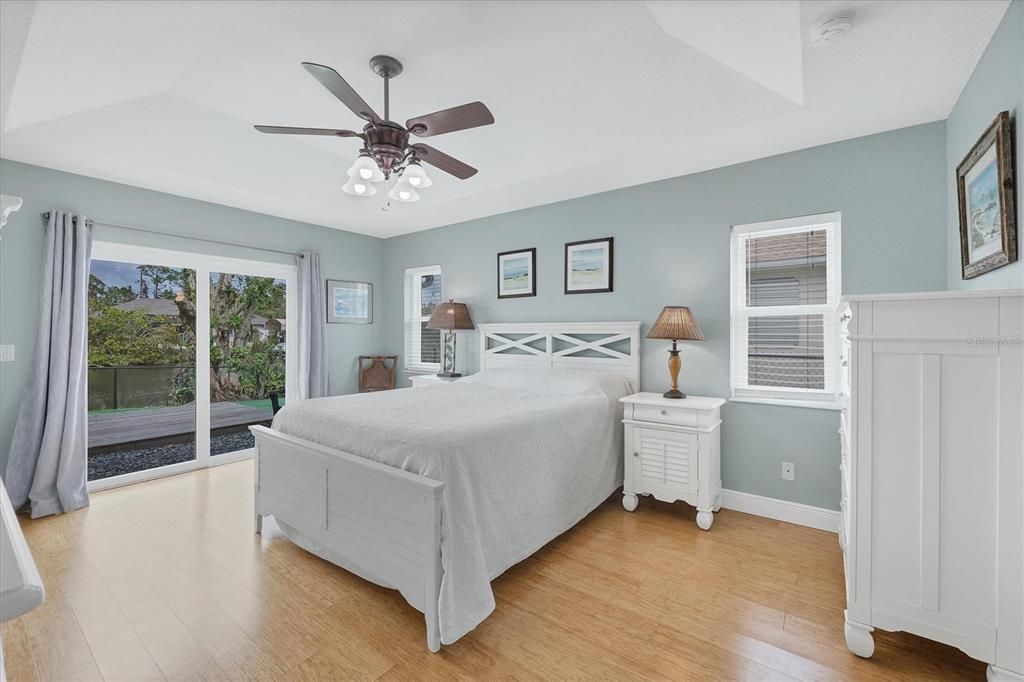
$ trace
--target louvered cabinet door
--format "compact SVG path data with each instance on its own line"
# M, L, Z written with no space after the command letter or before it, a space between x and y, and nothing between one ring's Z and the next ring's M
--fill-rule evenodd
M669 501L685 499L698 491L697 458L699 443L698 434L638 427L634 429L633 448L633 479L635 491L639 493L652 493L658 500Z

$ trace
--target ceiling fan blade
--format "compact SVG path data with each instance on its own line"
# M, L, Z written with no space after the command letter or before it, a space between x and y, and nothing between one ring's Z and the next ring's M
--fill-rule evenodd
M349 137L361 137L361 135L353 131L346 130L319 128L311 128L276 126L255 125L254 128L262 133L275 134L311 135L326 136Z
M428 137L461 130L493 124L495 120L488 108L482 103L478 101L410 119L406 122L406 128L412 133L421 137Z
M378 123L381 119L365 100L331 67L302 61L302 66L328 90L343 103L361 118Z
M411 146L416 152L416 157L460 179L467 179L479 172L474 168L428 145L422 144L415 144Z

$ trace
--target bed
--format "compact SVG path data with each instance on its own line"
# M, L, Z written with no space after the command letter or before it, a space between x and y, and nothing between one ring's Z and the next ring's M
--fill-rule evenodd
M495 606L490 581L580 521L622 484L622 443L619 398L636 390L639 371L639 322L600 323L479 324L479 373L463 379L419 388L309 400L284 406L271 427L250 427L256 438L256 529L271 514L287 536L299 546L374 583L399 590L406 600L425 615L427 646L432 652L459 639L487 617Z

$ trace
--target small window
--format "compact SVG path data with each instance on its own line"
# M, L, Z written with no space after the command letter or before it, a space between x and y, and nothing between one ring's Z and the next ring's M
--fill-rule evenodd
M837 310L840 294L839 213L733 227L732 234L732 391L734 399L759 399L803 405L831 406L836 404L838 315Z
M427 329L426 326L436 305L442 301L442 275L440 265L405 270L405 368L415 371L440 371L441 341L440 330Z

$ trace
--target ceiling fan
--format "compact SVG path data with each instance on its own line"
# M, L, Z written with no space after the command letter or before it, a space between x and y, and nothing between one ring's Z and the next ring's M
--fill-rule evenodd
M493 124L495 119L486 106L479 101L408 119L404 126L390 120L389 82L403 71L403 66L396 58L380 54L369 61L370 68L384 79L384 118L380 117L360 95L331 67L303 61L302 66L329 91L365 122L361 133L349 130L255 125L255 129L263 133L330 136L361 139L363 143L360 155L348 172L349 180L342 189L347 193L356 196L372 196L378 191L373 183L385 181L393 175L399 178L387 196L400 202L413 202L419 199L418 191L432 184L420 162L425 162L460 179L467 179L478 173L476 169L426 144L410 142L410 136L427 137Z

